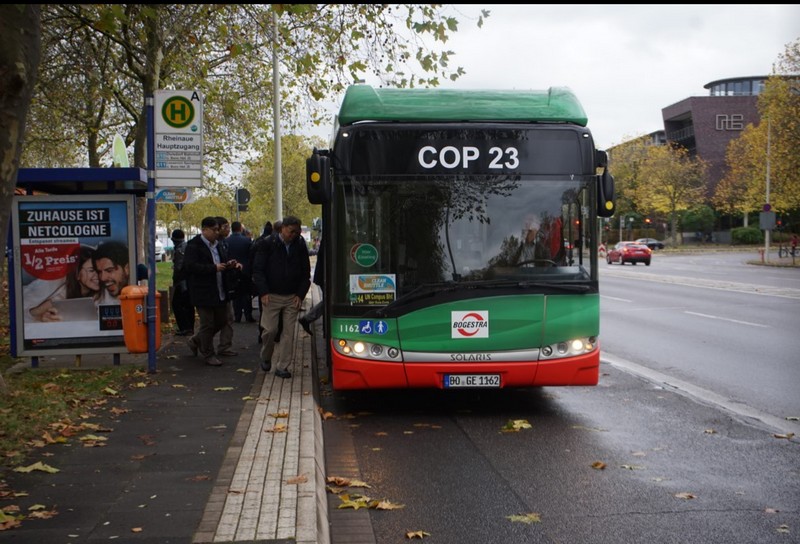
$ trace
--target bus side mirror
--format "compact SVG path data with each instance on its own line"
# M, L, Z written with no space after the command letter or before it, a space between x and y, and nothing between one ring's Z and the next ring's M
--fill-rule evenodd
M308 201L312 204L321 204L330 200L330 160L328 156L323 155L324 151L321 151L315 148L312 153L311 157L306 160L306 185Z
M598 176L597 199L597 216L605 218L611 217L615 211L615 199L614 180L608 169L608 155L606 151L596 150L596 166L604 169L602 174Z
M614 179L606 168L602 174L598 176L597 207L597 216L605 218L613 216L615 211L615 200Z

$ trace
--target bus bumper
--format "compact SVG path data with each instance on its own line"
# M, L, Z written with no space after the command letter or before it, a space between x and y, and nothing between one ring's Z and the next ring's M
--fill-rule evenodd
M343 356L335 352L332 353L332 383L334 389L429 388L444 388L444 376L450 374L500 374L500 388L513 387L563 386L592 386L598 384L599 376L600 353L598 349L590 353L574 357L542 361L527 361L496 363L453 364L416 362L412 363L371 361Z

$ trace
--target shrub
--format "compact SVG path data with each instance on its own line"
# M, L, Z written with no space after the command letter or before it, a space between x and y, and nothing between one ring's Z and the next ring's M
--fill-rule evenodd
M750 245L763 243L764 239L760 229L753 227L739 227L731 230L732 245L741 245L745 244Z

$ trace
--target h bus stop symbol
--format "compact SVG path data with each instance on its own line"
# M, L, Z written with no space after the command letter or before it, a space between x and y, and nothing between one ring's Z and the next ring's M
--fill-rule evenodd
M191 124L194 119L195 115L194 107L190 100L182 96L173 96L164 101L161 113L164 122L171 127L176 128L184 128Z

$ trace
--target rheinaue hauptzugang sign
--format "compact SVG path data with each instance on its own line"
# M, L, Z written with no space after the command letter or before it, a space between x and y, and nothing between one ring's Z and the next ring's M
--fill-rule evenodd
M160 187L202 187L203 130L203 103L202 94L198 91L159 90L154 92L155 104L155 133L154 137L155 157L155 186Z

